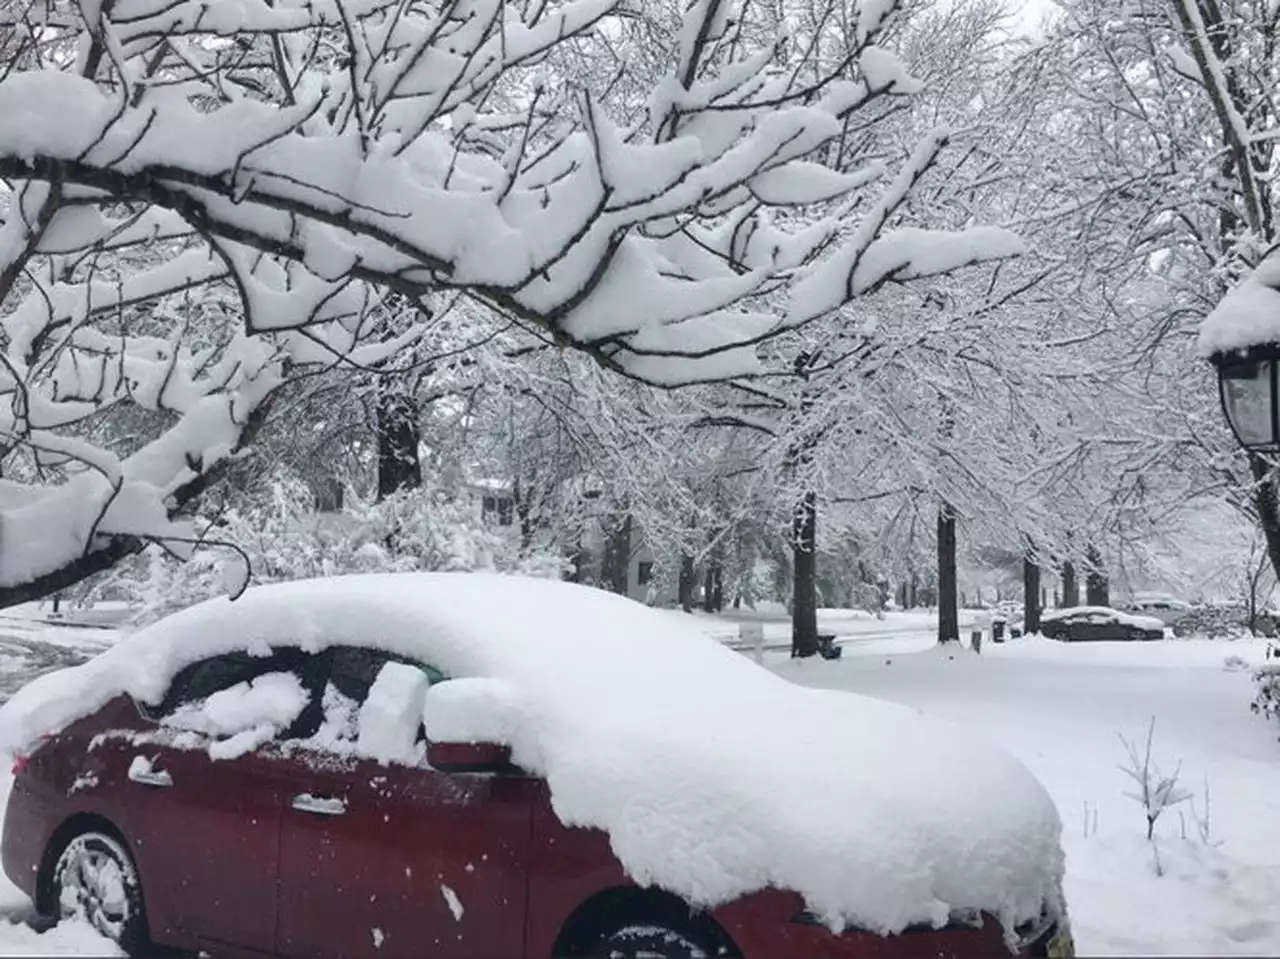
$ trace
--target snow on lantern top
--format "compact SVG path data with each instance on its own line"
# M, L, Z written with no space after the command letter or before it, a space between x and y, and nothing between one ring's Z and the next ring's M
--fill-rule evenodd
M1269 253L1249 276L1232 289L1203 321L1200 328L1198 347L1202 357L1211 358L1223 354L1251 352L1270 347L1280 355L1280 247Z

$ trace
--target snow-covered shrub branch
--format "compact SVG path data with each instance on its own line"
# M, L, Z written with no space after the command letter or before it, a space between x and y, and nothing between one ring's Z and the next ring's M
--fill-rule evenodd
M1153 841L1156 822L1166 810L1191 798L1191 793L1178 785L1180 766L1170 774L1162 773L1152 756L1155 720L1152 716L1145 741L1145 747L1140 753L1138 745L1121 734L1120 738L1127 755L1127 763L1118 767L1135 783L1136 791L1125 792L1127 796L1142 805L1146 823L1146 838Z
M1265 662L1255 670L1254 677L1257 687L1251 707L1253 712L1265 718L1280 721L1280 646L1268 643Z
M203 524L202 546L184 561L154 546L95 580L81 598L126 600L134 607L133 622L144 623L211 596L238 592L249 578L254 584L351 573L450 570L499 570L554 577L562 574L564 563L555 552L521 549L520 544L484 523L473 503L434 486L393 496L377 503L354 502L338 512L316 512L313 491L298 479L286 476L274 480L267 499L241 508L229 508Z

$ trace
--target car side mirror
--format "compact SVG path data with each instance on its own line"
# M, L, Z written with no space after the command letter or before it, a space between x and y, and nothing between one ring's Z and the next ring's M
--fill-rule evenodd
M427 739L427 761L435 769L453 772L493 772L510 770L512 762L512 746L522 727L519 697L514 687L501 680L475 677L454 679L432 685L427 692L423 715Z

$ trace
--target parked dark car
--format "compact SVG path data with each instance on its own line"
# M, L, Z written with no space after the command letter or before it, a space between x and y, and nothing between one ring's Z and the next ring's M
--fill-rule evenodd
M1042 617L1040 633L1047 638L1069 642L1102 641L1151 641L1165 638L1164 625L1159 619L1127 613L1104 607L1077 607L1045 613Z
M505 959L567 957L726 957L827 959L893 957L1069 956L1073 952L1065 916L1048 913L1020 928L1012 947L997 919L970 915L941 928L924 927L885 937L856 929L836 932L807 912L803 898L785 889L766 888L711 909L698 911L674 894L631 881L602 830L566 827L553 807L547 782L512 765L510 748L490 742L428 741L424 713L378 709L385 677L440 689L465 683L422 661L358 643L309 648L283 641L196 659L180 669L150 700L122 694L19 755L3 829L3 868L44 915L82 918L133 953L149 954L155 944L217 957ZM263 734L264 724L223 739L201 725L246 709L246 695L261 689L267 710L290 700L306 704L284 730ZM352 747L364 733L357 725L411 717L406 740L419 759L380 761Z

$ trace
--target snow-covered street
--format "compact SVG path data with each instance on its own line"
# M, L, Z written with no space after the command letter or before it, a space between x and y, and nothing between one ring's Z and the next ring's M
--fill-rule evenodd
M891 614L885 620L828 610L822 620L846 648L843 661L793 661L783 652L766 652L766 667L801 684L846 690L898 702L972 728L1020 758L1048 788L1062 815L1067 856L1067 890L1078 948L1082 955L1276 955L1280 948L1280 821L1274 815L1274 796L1280 793L1280 774L1274 730L1247 709L1252 687L1246 665L1263 661L1264 641L1171 640L1142 644L1063 644L1035 638L985 646L979 657L964 649L943 653L934 644L926 614ZM1157 845L1146 842L1142 807L1125 794L1132 787L1119 767L1126 757L1120 736L1140 742L1155 717L1154 758L1166 772L1180 767L1180 782L1195 798L1168 811L1157 825ZM103 955L107 944L81 924L62 924L41 935L23 922L31 917L29 903L5 881L0 887L0 907L9 925L0 927L0 955ZM29 674L92 652L111 634L100 631L28 626L6 648L26 650ZM725 640L737 632L732 619L698 616L700 628ZM765 622L770 644L783 633L785 623ZM864 730L832 731L832 735L860 735Z

